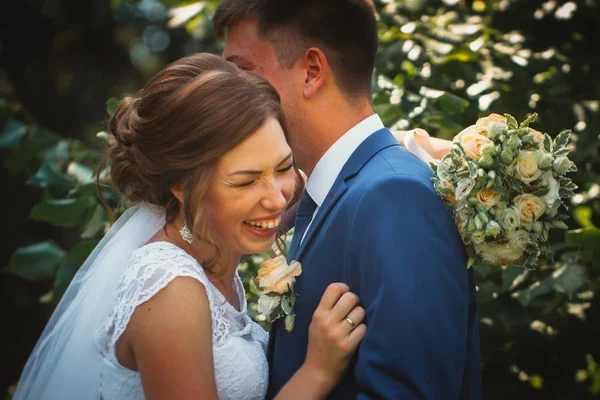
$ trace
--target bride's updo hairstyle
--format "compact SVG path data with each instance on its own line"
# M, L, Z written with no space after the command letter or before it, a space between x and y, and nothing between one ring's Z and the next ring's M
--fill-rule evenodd
M203 198L208 188L213 168L221 157L255 132L270 118L278 120L287 136L287 131L278 93L266 80L242 71L231 63L216 55L201 53L183 58L170 64L149 81L138 98L124 98L109 122L109 127L116 140L109 148L108 157L111 162L111 178L115 187L134 203L145 202L166 208L166 222L172 221L180 211L180 204L170 190L174 185L183 182L184 194L184 217L196 240L201 240L215 246L209 227L203 221ZM302 187L300 175L296 169L297 191L295 198ZM211 268L211 262L206 261L204 267Z

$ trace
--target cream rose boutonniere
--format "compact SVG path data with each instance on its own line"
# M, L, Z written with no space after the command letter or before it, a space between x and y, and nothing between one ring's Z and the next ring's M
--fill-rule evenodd
M261 264L255 279L255 284L261 292L258 302L258 311L267 318L270 323L285 315L285 329L290 333L294 327L295 317L293 310L296 296L293 291L296 276L301 276L302 270L301 264L297 261L293 261L288 265L285 257L281 255L268 260Z

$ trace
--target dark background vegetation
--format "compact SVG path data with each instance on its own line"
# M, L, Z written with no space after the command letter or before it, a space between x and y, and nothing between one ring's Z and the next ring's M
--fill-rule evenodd
M437 137L450 138L483 114L508 112L521 120L534 111L541 115L533 127L554 136L564 129L573 129L573 159L580 169L573 177L579 187L570 207L569 231L556 231L551 238L557 256L533 272L514 268L477 271L481 324L482 369L485 399L592 399L600 395L600 301L600 156L599 152L600 62L600 8L597 0L564 1L493 0L391 0L378 2L381 46L375 76L374 105L388 126L397 128L422 127ZM106 229L108 218L97 197L92 177L106 143L104 134L108 98L135 92L165 64L191 52L205 51L219 53L222 45L216 42L209 19L219 1L143 0L18 0L0 5L0 158L2 239L0 249L0 344L0 397L9 396L27 357L52 310L76 270ZM249 280L262 258L257 256L240 266L243 278ZM125 207L105 179L104 192L119 212ZM249 287L250 312L255 316L255 292Z

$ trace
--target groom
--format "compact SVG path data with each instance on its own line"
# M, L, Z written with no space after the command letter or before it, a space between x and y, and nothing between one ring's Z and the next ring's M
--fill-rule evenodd
M344 379L329 397L336 399L481 399L478 327L475 286L471 272L467 271L463 244L450 216L432 186L430 168L401 147L371 108L371 82L378 42L375 11L371 0L223 0L213 21L218 35L227 37L223 56L245 70L263 76L278 90L289 126L289 139L297 164L308 176L306 191L297 213L295 234L288 257L303 264L303 274L297 280L296 326L289 334L281 320L272 325L268 352L271 374L269 397L273 397L304 362L311 317L326 287L332 282L346 282L360 298L361 304L366 310L368 331Z

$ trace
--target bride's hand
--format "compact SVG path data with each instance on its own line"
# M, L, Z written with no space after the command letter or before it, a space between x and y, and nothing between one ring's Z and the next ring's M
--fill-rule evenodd
M332 283L326 290L313 316L309 329L308 349L305 362L303 366L314 375L317 380L331 391L342 378L356 349L366 333L367 327L362 323L365 317L365 310L359 306L359 299L357 295L350 292L348 285L341 283Z

